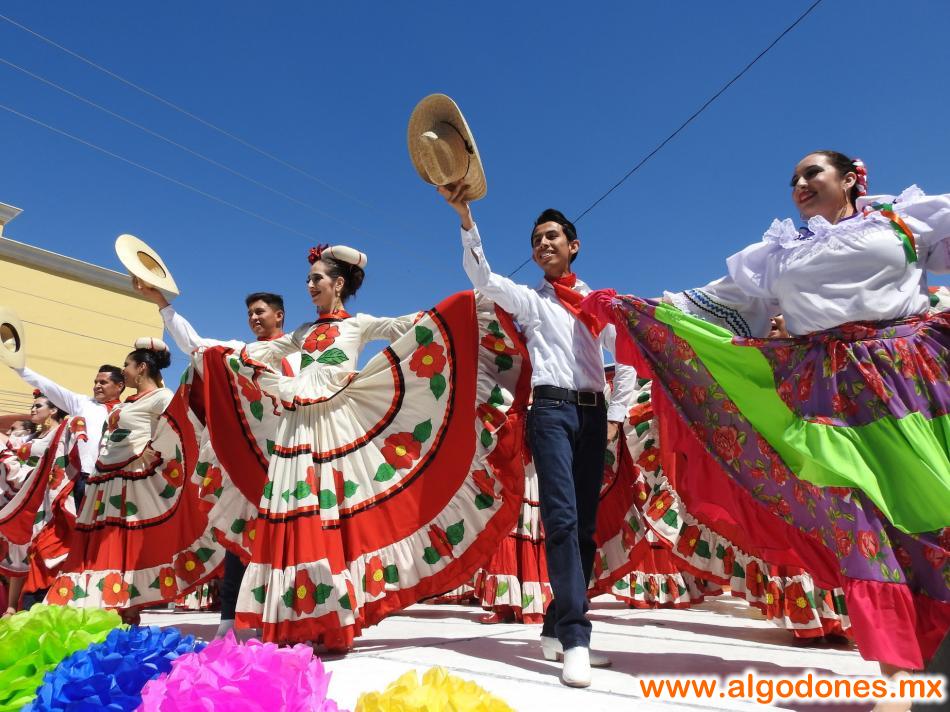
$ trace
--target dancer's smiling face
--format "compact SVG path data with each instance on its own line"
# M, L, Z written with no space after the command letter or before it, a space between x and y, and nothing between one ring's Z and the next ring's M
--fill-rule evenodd
M262 299L253 302L247 307L248 321L249 327L258 339L271 339L282 329L284 313L281 309L276 309Z
M816 153L807 155L797 164L791 180L792 198L804 221L820 214L834 224L846 212L850 204L849 194L857 179L857 175L853 171L842 175L826 155Z
M580 246L579 240L569 241L563 228L558 222L550 221L537 225L534 229L531 240L533 260L544 272L547 277L556 278L568 274L571 270L570 266L572 257L577 254Z
M345 282L343 277L331 277L327 270L327 266L322 260L318 260L312 264L307 278L308 282L308 289L313 303L319 313L331 312L339 304L338 298Z

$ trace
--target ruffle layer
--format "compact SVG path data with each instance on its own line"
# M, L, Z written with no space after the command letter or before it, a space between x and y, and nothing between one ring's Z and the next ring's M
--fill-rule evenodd
M280 390L286 411L271 439L273 453L250 548L253 553L238 602L238 625L262 628L264 640L324 640L335 647L344 646L364 627L424 597L465 583L480 563L489 559L516 519L524 483L520 459L521 416L529 385L521 369L525 356L509 318L480 298L477 311L471 293L453 297L419 318L409 331L331 394L315 373L269 385ZM203 385L212 444L229 443L229 459L249 441L243 426L260 432L249 404L262 397L247 385L269 373L264 365L228 351L209 349L197 357L196 366ZM222 431L221 409L230 401L238 429ZM244 494L255 485L247 480L252 467L241 468ZM374 424L366 419L386 403L393 403ZM233 520L215 518L215 527L223 531ZM228 471L236 472L235 465L221 457Z
M197 440L189 412L191 384L187 377L158 419L143 455L122 467L135 476L128 478L113 473L101 473L98 482L88 484L71 549L60 576L53 581L46 599L48 603L94 608L126 608L174 601L216 575L222 564L225 550L217 541L192 474L196 466Z

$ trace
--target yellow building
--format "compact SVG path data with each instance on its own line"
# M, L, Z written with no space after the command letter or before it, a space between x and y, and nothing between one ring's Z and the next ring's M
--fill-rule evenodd
M0 304L14 309L24 323L27 366L76 392L92 394L93 379L100 364L112 364L121 367L135 339L141 336L161 336L163 327L161 318L154 304L141 298L133 289L128 275L9 239L3 235L4 226L22 211L0 202ZM0 416L28 412L32 389L9 368L0 365Z

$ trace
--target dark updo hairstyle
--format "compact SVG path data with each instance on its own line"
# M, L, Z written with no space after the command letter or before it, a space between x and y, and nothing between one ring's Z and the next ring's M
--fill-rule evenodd
M533 240L534 231L538 226L547 222L554 222L560 225L569 243L578 240L575 226L561 211L550 208L543 211L535 221L532 230L532 245ZM570 257L570 262L573 263L579 253L575 253Z
M335 259L324 253L319 257L319 261L323 262L326 268L327 275L333 279L340 277L344 278L344 284L340 294L340 299L344 303L351 297L355 295L364 281L365 275L363 268L340 260Z
M165 349L155 349L139 348L131 351L128 357L137 364L145 364L148 377L154 381L161 383L161 371L169 366L171 362L171 354L169 350Z
M53 402L46 396L41 393L34 396L34 400L43 399L52 412L51 417L57 422L62 422L63 419L69 415L65 410L53 404Z
M852 158L842 153L831 150L816 150L807 155L821 155L826 157L831 164L838 172L842 178L848 173L858 173L857 168ZM856 200L861 194L857 180L850 190L848 196L852 207L856 207Z

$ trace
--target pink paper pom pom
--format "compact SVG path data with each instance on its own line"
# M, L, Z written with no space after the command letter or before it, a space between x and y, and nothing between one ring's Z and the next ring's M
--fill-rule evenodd
M314 657L311 647L303 645L281 648L272 643L262 643L256 640L241 644L236 641L232 631L225 638L211 643L200 653L182 655L173 662L171 672L149 682L143 689L141 712L200 712L222 710L241 712L285 710L289 712L339 712L337 704L326 697L330 677L319 658Z

